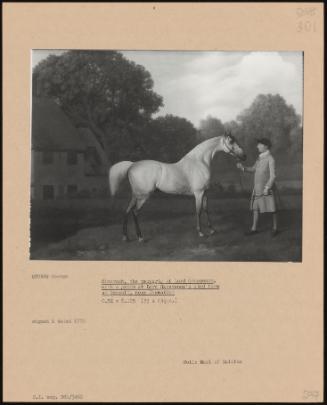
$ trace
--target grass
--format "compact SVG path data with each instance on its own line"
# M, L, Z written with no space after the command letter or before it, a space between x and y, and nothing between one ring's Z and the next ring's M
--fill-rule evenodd
M248 198L212 198L209 205L212 221L217 231L215 235L199 238L195 229L194 201L190 198L158 195L146 203L140 217L141 227L145 237L145 243L137 243L133 222L130 218L129 229L131 242L121 242L121 224L124 208L129 203L127 199L117 200L115 207L110 209L108 200L95 201L91 204L83 204L70 208L32 207L31 236L31 259L64 260L152 260L177 261L301 261L302 224L301 196L282 196L283 207L279 215L281 233L273 239L270 233L270 215L263 215L260 222L260 233L249 237L244 236L244 231L250 227L251 216L248 209L249 203Z

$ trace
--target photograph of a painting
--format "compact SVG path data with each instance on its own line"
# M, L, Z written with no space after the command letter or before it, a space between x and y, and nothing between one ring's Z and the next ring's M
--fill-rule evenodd
M30 258L34 260L232 261L302 262L303 82L303 52L269 52L70 50L32 50L31 86L32 90L31 158Z

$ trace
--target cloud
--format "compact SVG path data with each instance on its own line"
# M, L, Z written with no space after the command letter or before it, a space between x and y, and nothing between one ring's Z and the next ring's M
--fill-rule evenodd
M302 114L302 89L302 52L216 52L144 51L123 51L124 56L142 65L150 72L154 81L154 90L164 97L164 106L157 115L172 114L187 118L197 126L200 120L209 115L215 116L223 121L235 119L239 113L250 105L258 94L278 93L285 98L286 102L293 105L299 114ZM33 66L50 53L61 54L63 50L39 50L33 52Z
M278 52L253 52L249 53L231 52L210 52L199 56L190 62L185 64L183 75L169 79L162 89L166 106L165 110L173 114L184 116L196 124L208 115L212 115L224 121L234 119L243 109L248 107L257 95L261 93L279 94L285 98L287 102L293 105L300 114L302 110L302 73L297 65L288 61ZM298 58L302 54L298 53Z

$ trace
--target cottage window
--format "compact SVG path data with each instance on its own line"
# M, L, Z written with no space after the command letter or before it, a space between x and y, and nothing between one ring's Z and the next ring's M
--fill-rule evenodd
M48 165L48 164L52 164L54 161L54 152L52 151L43 151L42 158L43 156L43 164Z
M77 152L75 151L68 151L67 154L67 163L70 165L77 165L77 160L78 162L77 156Z
M72 196L76 195L76 194L78 190L77 185L73 184L72 185L68 185L67 188L67 192L68 196Z
M60 198L64 197L65 190L65 186L63 185L59 185L58 190L58 195Z
M85 155L87 160L94 159L96 156L96 148L91 146L90 146L86 148L86 152Z
M54 199L54 186L52 185L44 185L43 188L43 199L45 200L50 199Z

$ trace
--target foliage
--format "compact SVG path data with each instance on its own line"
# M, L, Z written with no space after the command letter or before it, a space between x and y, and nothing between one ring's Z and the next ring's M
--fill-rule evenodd
M36 66L33 72L33 87L36 95L54 98L76 126L84 126L91 130L99 145L108 154L113 138L120 130L127 131L132 127L144 125L162 104L162 98L153 91L153 81L149 72L142 66L128 60L120 53L115 51L81 51L76 50L66 52L59 56L51 55Z
M303 130L302 126L297 126L293 128L292 128L290 132L290 142L291 140L290 154L291 160L295 162L302 162L303 156Z
M199 127L198 137L200 141L203 141L209 138L219 136L224 134L225 130L225 128L222 122L218 119L211 116L209 116L205 119L201 120Z
M179 160L197 144L196 130L192 123L184 118L171 115L168 115L156 118L149 123L147 130L147 143L148 153L146 157L166 162L174 162Z
M177 161L198 143L211 137L221 135L229 128L249 157L248 161L250 165L257 155L256 138L267 137L272 141L274 154L277 159L290 159L295 162L302 161L303 136L299 117L292 106L288 105L280 95L264 94L258 95L251 105L240 114L235 120L224 123L217 117L208 116L200 122L198 132L189 120L171 115L153 119L152 115L156 113L163 104L162 97L153 91L154 84L150 74L145 68L126 59L121 53L114 51L68 51L59 56L51 55L36 66L33 72L33 95L50 97L56 101L70 118L75 126L89 128L96 142L98 152L107 164L125 159L136 160L147 158L170 162ZM228 156L222 154L213 168L218 171L235 168L235 162Z
M285 100L279 95L261 95L257 96L249 108L243 111L237 118L237 122L239 126L239 131L242 135L242 140L246 149L253 158L256 153L256 138L266 137L271 140L276 157L283 158L288 156L292 144L298 140L291 136L292 131L298 132L301 118L297 115L293 106L287 105Z

